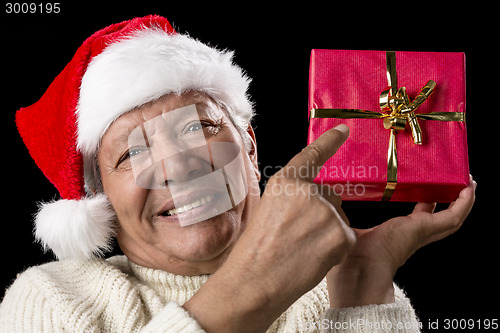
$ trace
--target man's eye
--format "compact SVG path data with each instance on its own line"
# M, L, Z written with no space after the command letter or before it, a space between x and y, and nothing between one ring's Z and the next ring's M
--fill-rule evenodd
M200 122L196 122L196 123L191 124L187 126L186 132L193 132L201 130L203 127L201 123Z
M133 158L133 157L138 155L144 152L146 150L143 148L130 148L127 155L129 158Z
M147 148L141 147L134 147L136 148L131 148L120 157L116 165L116 167L120 166L122 163L130 159L139 158L139 156L145 152L146 152Z

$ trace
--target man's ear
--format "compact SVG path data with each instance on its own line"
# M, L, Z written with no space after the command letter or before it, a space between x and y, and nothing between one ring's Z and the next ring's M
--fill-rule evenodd
M261 176L258 164L257 149L255 134L251 125L249 124L247 128L247 132L251 140L250 139L251 146L249 152L248 150L248 155L254 167L256 175L258 181L260 181L261 177Z

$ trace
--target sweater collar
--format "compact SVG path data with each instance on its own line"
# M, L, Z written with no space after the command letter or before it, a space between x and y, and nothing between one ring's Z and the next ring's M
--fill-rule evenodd
M185 276L175 274L161 270L140 266L129 260L128 259L128 264L133 273L133 275L143 283L153 289L155 293L166 301L175 301L181 305L191 298L208 279L210 275Z

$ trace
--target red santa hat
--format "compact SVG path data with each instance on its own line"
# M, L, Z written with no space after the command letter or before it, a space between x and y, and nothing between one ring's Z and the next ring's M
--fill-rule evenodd
M180 93L192 90L204 92L226 105L236 126L245 129L253 115L253 108L246 93L250 80L232 60L233 52L224 52L208 46L186 35L176 33L166 18L152 15L111 25L95 33L83 43L69 63L54 80L39 101L29 107L20 109L16 114L16 121L19 132L33 159L46 176L58 190L62 199L49 203L41 204L35 219L35 236L46 249L50 248L58 258L89 258L109 249L110 241L114 235L115 215L105 194L96 192L93 173L95 157L102 137L111 123L121 115L145 103L155 100L168 93Z

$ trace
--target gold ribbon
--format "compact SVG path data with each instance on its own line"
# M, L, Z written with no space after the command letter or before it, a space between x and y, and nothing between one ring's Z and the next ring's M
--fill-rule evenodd
M465 113L461 112L432 112L425 114L415 114L414 112L421 104L425 102L432 93L436 85L433 80L429 80L416 97L410 102L405 86L398 89L397 84L396 57L394 51L386 51L386 60L388 87L382 91L379 101L380 107L382 112L376 112L367 110L353 109L311 109L310 118L329 118L350 119L354 118L371 119L383 119L384 128L390 129L388 156L387 179L386 187L382 196L382 201L388 201L390 200L397 185L397 152L395 136L395 131L404 131L407 122L410 126L414 143L418 145L423 145L422 132L418 119L426 120L447 121L458 121L465 122Z

